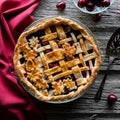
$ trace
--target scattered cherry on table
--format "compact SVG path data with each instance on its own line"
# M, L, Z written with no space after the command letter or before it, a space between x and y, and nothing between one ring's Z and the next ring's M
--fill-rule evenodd
M59 11L63 11L66 7L66 2L64 0L60 2L59 1L56 5L56 7Z
M116 95L114 94L109 94L107 98L108 102L109 105L113 105L117 100L118 99Z
M102 16L103 15L99 13L94 15L93 16L93 21L95 22L99 22L101 20Z

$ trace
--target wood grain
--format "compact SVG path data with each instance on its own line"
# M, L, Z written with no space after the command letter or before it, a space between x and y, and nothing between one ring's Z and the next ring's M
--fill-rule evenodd
M105 49L108 41L110 37L115 30L120 27L120 14L117 13L118 9L120 9L120 2L119 0L115 0L114 2L108 10L102 13L102 20L97 23L93 22L92 19L93 16L91 15L80 12L74 5L72 1L73 0L66 0L66 8L63 12L59 12L56 8L56 4L59 0L43 0L36 10L35 10L33 14L36 20L43 18L45 18L51 16L67 16L75 19L76 18L78 19L84 24L91 30L98 41L98 42L102 56L102 63L100 71L94 82L87 92L80 98L70 103L57 105L49 104L35 101L35 104L42 110L46 117L50 120L91 120L119 120L120 118L120 102L118 98L118 100L114 105L110 107L107 103L107 98L108 94L113 93L115 93L120 99L120 60L116 60L113 64L110 70L104 89L101 101L96 103L93 98L97 90L102 79L109 60L106 54L105 53Z

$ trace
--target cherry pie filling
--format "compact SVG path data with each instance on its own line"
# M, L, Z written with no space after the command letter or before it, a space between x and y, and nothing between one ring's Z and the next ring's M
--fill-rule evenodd
M49 96L47 97L66 95L76 91L80 88L78 87L84 86L89 80L89 79L93 73L93 69L96 65L97 54L96 53L93 49L88 41L82 34L80 30L75 30L68 25L66 24L61 24L59 25L51 25L48 27L33 33L27 35L25 44L22 45L20 49L19 56L19 63L21 67L21 70L23 74L25 79L31 83L35 88L38 91L44 96Z

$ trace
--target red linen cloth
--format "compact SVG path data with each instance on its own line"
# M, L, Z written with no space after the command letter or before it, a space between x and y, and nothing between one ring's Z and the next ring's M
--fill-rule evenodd
M14 70L12 59L15 45L18 37L25 27L27 27L33 20L33 16L30 15L33 11L39 4L41 0L0 0L0 120L43 120L43 118L41 112L37 106L35 106L31 98L18 84L15 76L12 71Z

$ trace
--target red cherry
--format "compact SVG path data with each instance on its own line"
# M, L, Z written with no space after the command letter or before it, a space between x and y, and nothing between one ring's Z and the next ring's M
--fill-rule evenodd
M60 43L58 42L61 40L57 39L55 41L56 43Z
M60 1L62 2L58 2L56 6L59 11L63 11L64 10L66 6L66 2L64 1Z
M106 7L108 7L110 4L110 0L101 0L101 6Z
M93 11L95 7L95 4L93 2L89 1L86 5L86 9L89 11Z
M44 75L44 79L47 80L48 80L48 76L46 75Z
M96 22L100 21L102 16L100 13L99 14L95 14L93 17L93 21Z
M107 99L109 104L111 104L111 105L117 101L117 96L114 94L109 94Z
M47 41L43 42L41 42L41 46L44 46L49 45L49 42Z
M78 6L80 7L84 7L85 6L87 1L85 0L78 0Z
M69 42L71 46L74 44L74 41L71 41Z
M60 65L57 63L52 63L48 65L50 66L48 67L52 68Z
M52 49L48 49L43 52L46 54L52 51Z

